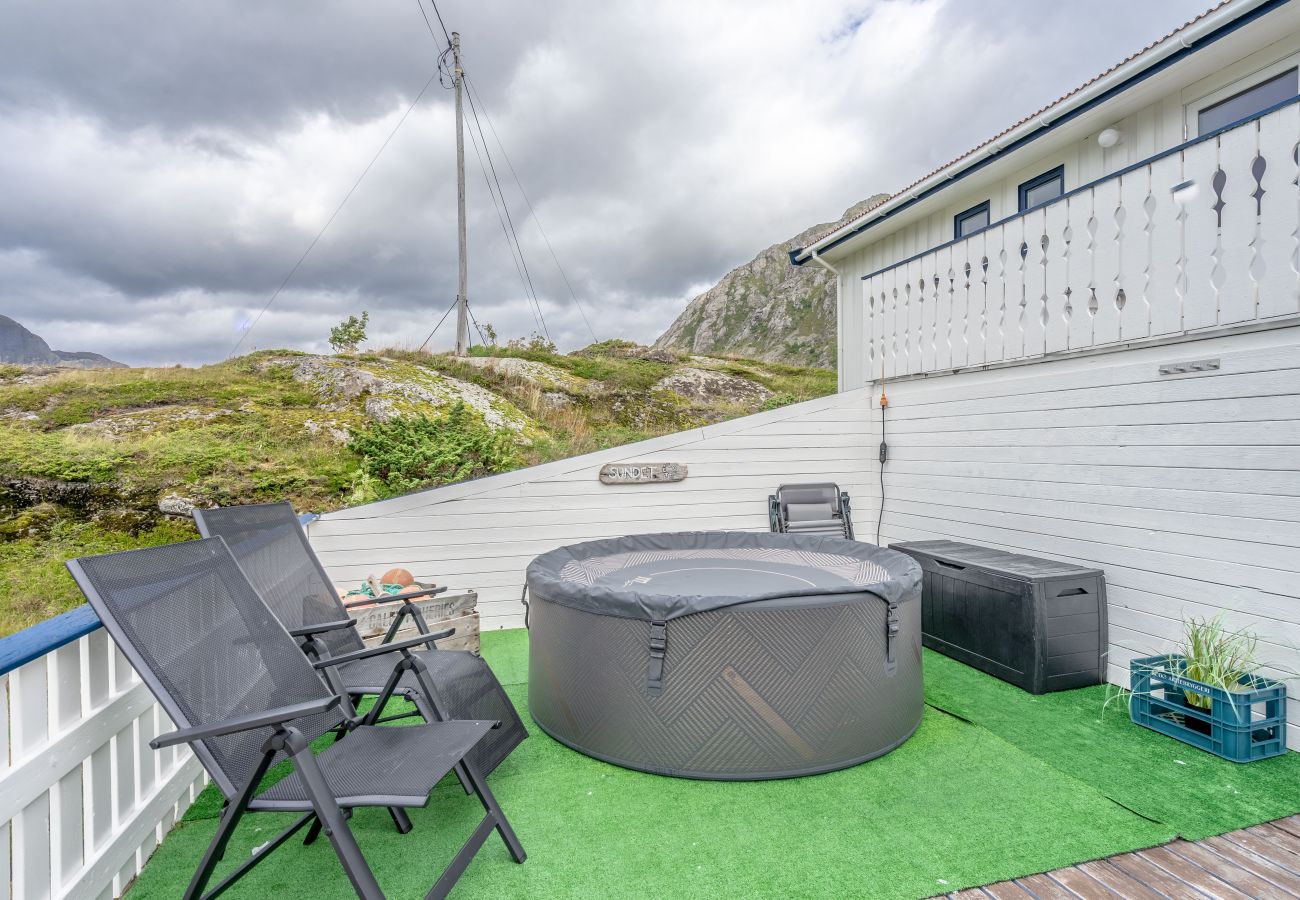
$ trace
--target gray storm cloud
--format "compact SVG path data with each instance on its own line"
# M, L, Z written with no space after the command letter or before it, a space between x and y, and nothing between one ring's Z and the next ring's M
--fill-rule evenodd
M474 3L442 0L443 18L462 33L469 76L599 337L653 340L692 295L759 251L869 195L903 185L1191 17L1206 0L1024 4L1010 0L885 2ZM0 309L60 346L94 350L135 364L200 363L223 359L330 215L434 71L437 49L415 2L125 2L76 5L7 0L0 35ZM330 324L368 308L376 343L415 346L455 297L455 193L451 95L435 82L244 346L321 349ZM471 145L468 155L471 301L476 317L509 337L537 327ZM592 340L488 130L489 139L550 334L567 350ZM452 336L446 324L433 345L445 348Z

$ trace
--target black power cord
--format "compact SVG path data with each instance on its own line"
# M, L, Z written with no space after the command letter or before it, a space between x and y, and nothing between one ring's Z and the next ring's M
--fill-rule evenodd
M879 448L880 476L880 499L876 535L876 544L880 546L883 515L885 503L885 489L884 474L885 464L888 458L888 445L886 439L886 417L885 412L888 405L888 401L882 385L882 392L880 400L881 422L881 435L882 439Z

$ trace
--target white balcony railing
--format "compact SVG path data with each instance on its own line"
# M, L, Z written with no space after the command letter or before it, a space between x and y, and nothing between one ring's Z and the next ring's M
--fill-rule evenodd
M205 784L205 775L188 748L149 749L149 739L174 727L87 606L0 640L0 688L7 725L0 737L0 900L41 900L45 898L110 898L120 896L142 865Z
M1261 322L1300 314L1300 97L1263 114L1172 149L990 227L863 277L864 336L870 374L891 377L949 370Z

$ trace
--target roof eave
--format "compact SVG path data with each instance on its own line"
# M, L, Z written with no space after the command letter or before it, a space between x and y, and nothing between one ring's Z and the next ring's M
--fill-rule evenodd
M1009 148L1017 148L1086 110L1137 83L1172 61L1205 46L1239 26L1290 1L1286 0L1240 0L1213 11L1065 98L1036 117L1023 123L933 174L909 189L896 195L806 247L790 251L791 264L801 266L810 260L812 252L823 254L899 211L932 195L947 184L979 168Z

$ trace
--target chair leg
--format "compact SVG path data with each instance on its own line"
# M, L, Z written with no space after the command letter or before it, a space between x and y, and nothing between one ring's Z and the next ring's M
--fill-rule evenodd
M456 767L458 771L473 787L486 813L477 827L427 894L424 900L441 900L446 897L494 829L499 833L516 863L524 863L526 854L495 798L472 765L462 760Z
M328 786L309 745L299 732L291 728L286 730L284 743L317 817L356 893L363 900L383 900L384 895L348 827L344 813Z
M496 799L488 787L483 777L478 774L474 766L463 760L455 768L463 771L465 779L473 785L474 791L487 812L489 818L493 819L496 829L507 847L516 863L523 863L526 859L526 854L519 840Z
M412 830L413 826L409 817L405 810L399 807L387 807L389 812L399 833L406 834Z
M233 802L228 800L224 806L218 827L183 896L185 900L202 897L204 888L211 877L214 868L224 855L227 845L236 825L246 810L249 802L269 768L276 752L272 747L273 738L262 749L262 759Z

